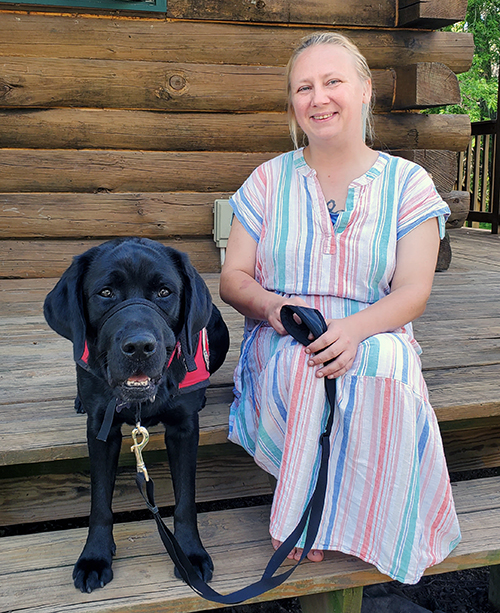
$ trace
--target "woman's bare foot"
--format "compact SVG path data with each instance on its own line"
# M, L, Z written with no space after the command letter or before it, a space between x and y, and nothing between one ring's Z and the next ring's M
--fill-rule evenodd
M321 562L324 558L324 552L321 550L312 550L307 554L307 558L311 561L316 562ZM298 561L300 560L303 550L300 548L294 548L286 558L291 559ZM272 544L274 549L277 550L282 543L276 539L272 538Z

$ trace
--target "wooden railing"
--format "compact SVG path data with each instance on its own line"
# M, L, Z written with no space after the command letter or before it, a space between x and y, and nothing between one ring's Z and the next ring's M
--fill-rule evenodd
M460 153L459 160L457 190L470 192L470 211L467 219L467 223L482 222L490 224L492 233L498 234L500 211L499 212L500 196L500 122L492 120L472 123L471 138L467 151Z

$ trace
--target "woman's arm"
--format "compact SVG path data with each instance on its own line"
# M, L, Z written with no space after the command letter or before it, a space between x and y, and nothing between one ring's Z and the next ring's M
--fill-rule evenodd
M226 257L220 277L220 292L221 298L245 316L259 320L267 320L272 327L281 335L287 334L280 321L280 309L283 304L299 304L303 306L308 306L303 300L296 298L285 298L271 291L266 290L254 279L255 269L257 244L236 217L234 217L226 250Z
M305 350L309 353L323 352L315 356L311 355L309 365L315 367L330 359L335 358L334 362L318 369L317 376L337 377L346 372L352 365L360 342L369 337L379 333L392 331L412 321L422 315L431 291L439 247L439 233L437 220L433 218L422 223L398 241L396 256L396 270L392 281L390 294L363 310L344 319L336 320L328 320L328 330Z

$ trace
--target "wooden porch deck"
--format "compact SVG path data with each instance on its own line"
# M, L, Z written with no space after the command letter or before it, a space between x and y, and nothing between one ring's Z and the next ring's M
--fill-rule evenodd
M488 417L487 429L491 436L492 417L498 417L498 439L500 428L500 237L478 230L464 228L450 231L453 256L449 271L436 274L433 291L426 312L415 324L415 334L423 349L422 362L432 401L444 433L462 420L470 420L472 407L478 437L487 434L480 431L481 419ZM56 279L0 280L0 413L3 425L0 434L0 466L86 457L85 418L74 414L72 404L75 392L75 379L70 343L56 336L43 321L42 304L45 295L54 284ZM213 378L209 402L202 414L203 425L202 444L223 443L226 436L226 407L231 397L232 372L238 356L242 317L226 305L220 305L231 330L232 346L226 364ZM457 440L455 461L454 451L449 450L448 459L451 471L480 467L476 457L469 466ZM218 304L217 290L218 274L205 276ZM30 423L41 419L47 424L43 430L37 424L38 436L34 444ZM486 445L483 466L496 465L497 456L490 462ZM162 437L152 439L151 447L163 447Z

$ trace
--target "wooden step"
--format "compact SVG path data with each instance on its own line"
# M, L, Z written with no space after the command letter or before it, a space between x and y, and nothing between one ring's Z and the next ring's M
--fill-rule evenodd
M80 529L11 537L0 539L0 583L9 588L0 592L0 610L15 613L120 613L150 613L206 610L217 606L202 599L174 576L172 564L164 550L152 519L140 522L116 525L114 534L117 545L117 555L113 566L115 578L109 585L90 594L82 594L74 588L71 579L72 567L80 552L86 536L86 529ZM223 593L234 591L258 579L272 553L268 529L269 507L252 507L201 514L199 518L201 536L214 561L215 571L212 587ZM500 477L456 483L453 488L463 537L462 541L446 560L429 570L428 575L500 563ZM388 579L370 565L356 558L332 551L321 564L304 562L283 586L263 595L259 600L271 600L372 584L382 582Z

